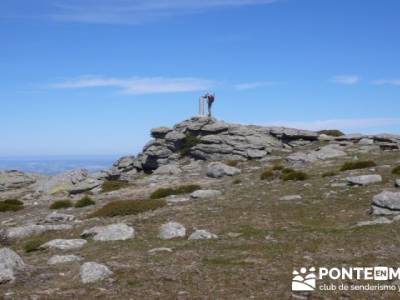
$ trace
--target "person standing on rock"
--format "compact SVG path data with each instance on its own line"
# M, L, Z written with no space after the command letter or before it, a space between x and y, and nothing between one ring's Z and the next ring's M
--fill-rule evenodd
M215 100L215 93L211 94L210 93L206 93L205 98L206 96L208 107L208 117L211 117L212 115L212 106Z

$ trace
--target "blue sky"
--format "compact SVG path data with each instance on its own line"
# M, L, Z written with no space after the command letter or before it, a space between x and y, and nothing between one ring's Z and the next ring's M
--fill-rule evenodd
M400 132L400 38L400 0L352 0L168 0L1 0L0 5L0 122L1 134L0 155L22 155L125 154L137 152L149 138L150 128L162 125L170 125L196 114L198 96L206 90L216 91L215 115L218 119L233 122L273 125L279 124L313 129L337 128L350 132Z

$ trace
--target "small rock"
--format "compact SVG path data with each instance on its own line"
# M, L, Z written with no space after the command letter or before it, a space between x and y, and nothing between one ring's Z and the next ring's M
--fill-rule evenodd
M101 241L110 241L125 240L133 238L135 232L133 228L123 223L113 224L106 226L97 226L90 229L84 231L80 236L84 238L93 237L94 240Z
M289 201L302 200L302 196L300 195L288 195L290 196L285 196L280 198L281 201Z
M394 221L392 221L384 217L381 217L371 221L366 221L358 222L356 225L356 227L368 226L372 225L385 224L390 224Z
M107 266L93 262L86 262L81 266L80 273L81 280L83 284L96 282L104 279L112 275L113 273Z
M162 248L155 248L148 251L149 254L155 254L159 252L167 252L171 253L174 251L170 248L160 247Z
M51 223L66 222L73 221L75 218L75 216L73 215L66 214L54 212L46 216L45 221L47 223Z
M186 197L184 197L172 195L172 196L167 197L166 200L169 203L179 203L186 202L190 201L190 198Z
M364 176L359 176L349 177L346 179L349 184L352 185L359 185L363 186L371 184L378 183L382 182L382 176L380 175L362 175Z
M180 237L185 237L186 235L186 230L184 226L182 224L174 222L171 222L164 224L160 227L159 238L164 239L162 240L167 240Z
M30 236L40 234L49 231L67 230L72 229L72 225L40 225L32 224L30 225L29 225L14 227L7 228L5 234L8 239L10 239L25 238Z
M214 198L218 197L222 195L222 192L221 192L217 190L198 190L194 192L189 196L194 199L199 199Z
M397 179L395 182L395 186L398 187L400 187L400 179Z
M182 173L182 170L176 165L173 164L169 165L165 165L161 166L153 172L153 174L158 175L178 175Z
M81 261L82 259L81 257L74 255L54 255L48 260L48 264L51 265L59 264L64 263L77 261Z
M197 230L191 234L188 239L189 240L200 240L217 239L218 237L218 236L209 232L205 230Z
M79 249L80 248L84 246L87 242L86 240L82 239L56 239L48 242L40 246L40 248L45 249L67 250Z
M241 173L241 171L237 168L228 166L228 165L219 162L216 162L209 164L207 171L207 176L213 178L220 178L224 176L233 176Z
M372 145L374 144L374 140L372 139L367 138L363 138L357 143L360 145Z

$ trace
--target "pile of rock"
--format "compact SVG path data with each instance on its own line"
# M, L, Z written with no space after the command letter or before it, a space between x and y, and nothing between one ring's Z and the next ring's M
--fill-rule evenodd
M318 140L319 134L311 131L291 129L279 127L267 127L248 125L233 124L222 122L212 118L204 117L194 117L177 124L173 128L163 127L152 129L151 134L154 139L149 142L144 148L142 152L136 157L131 156L122 158L115 163L111 171L112 175L118 175L123 176L127 173L134 173L140 171L151 172L164 165L176 164L181 158L182 149L186 150L188 156L197 159L210 161L233 160L261 159L266 157L272 150L294 147L299 144L303 145ZM189 146L188 139L191 139Z

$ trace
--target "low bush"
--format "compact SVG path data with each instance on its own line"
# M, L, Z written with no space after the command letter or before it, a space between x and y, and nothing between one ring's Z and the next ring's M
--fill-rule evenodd
M23 209L24 205L24 204L22 201L14 199L6 199L8 200L0 201L0 212L15 211L13 212Z
M158 199L166 197L171 195L175 195L186 194L191 193L197 190L201 189L201 187L197 185L183 185L176 188L160 188L153 192L150 196L151 199Z
M25 242L22 247L25 252L28 253L40 250L40 246L47 242L47 239L45 239L42 237L35 237Z
M339 130L322 130L317 133L322 134L323 134L334 137L339 137L345 135L344 133Z
M272 170L277 171L281 171L285 168L281 165L274 165L272 168Z
M80 208L88 206L95 205L95 201L90 197L87 195L86 195L83 197L74 204L75 208Z
M103 193L109 192L121 189L126 187L130 185L129 184L127 181L117 180L108 180L104 182L101 187Z
M309 177L306 173L299 171L291 170L289 169L285 169L282 173L280 178L284 181L303 181L308 179Z
M376 163L372 161L350 161L343 164L340 170L343 171L353 170L374 167L376 166Z
M200 143L200 139L196 136L190 133L185 136L186 137L182 140L182 144L179 150L180 155L183 156L188 156L190 153L191 149L195 146Z
M73 204L71 200L59 200L54 202L48 207L51 209L62 209L69 208L73 206Z
M400 166L395 167L392 171L392 174L396 175L400 175Z
M338 175L337 172L333 171L329 171L322 174L323 179L324 178L328 177L332 177Z
M266 169L268 170L265 170L261 173L260 178L262 180L269 180L274 178L276 174L270 169Z
M111 202L107 204L98 210L88 216L89 218L98 217L110 217L130 215L134 215L148 211L155 210L162 207L166 205L166 201L161 199L149 199L147 200L123 200Z

